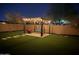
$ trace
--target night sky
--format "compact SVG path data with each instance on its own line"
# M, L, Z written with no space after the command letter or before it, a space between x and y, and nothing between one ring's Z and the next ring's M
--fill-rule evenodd
M29 17L45 17L46 16L46 12L47 12L49 8L49 4L0 4L0 20L4 20L5 18L5 14L8 12L19 12L22 16Z
M17 4L12 3L14 4L0 4L0 21L5 19L5 13L10 12L19 12L22 16L29 17L46 17L46 14L50 7L50 4L45 4L47 3L39 4L41 3L37 4L33 3L35 4L28 4L26 3L22 4L18 3L20 4L16 3ZM75 10L79 13L79 4L73 4Z

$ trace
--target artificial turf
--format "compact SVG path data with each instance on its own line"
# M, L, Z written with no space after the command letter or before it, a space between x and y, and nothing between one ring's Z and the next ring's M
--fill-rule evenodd
M12 55L64 55L62 54L66 55L70 55L71 54L72 55L73 54L77 55L75 54L79 54L79 37L70 36L56 35L52 34L46 37L42 38L41 38L30 36L22 36L18 38L12 38L5 40L0 40L0 51L1 55L3 52L3 54L8 53Z

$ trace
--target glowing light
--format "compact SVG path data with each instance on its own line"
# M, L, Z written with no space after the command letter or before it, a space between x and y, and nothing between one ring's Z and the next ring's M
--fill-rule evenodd
M60 22L64 24L68 24L71 23L67 20L62 19Z
M7 38L2 38L2 40L7 40Z
M52 21L48 21L49 25L51 22Z
M27 18L23 18L23 21L28 21L28 19Z
M2 22L2 24L7 24L4 22Z

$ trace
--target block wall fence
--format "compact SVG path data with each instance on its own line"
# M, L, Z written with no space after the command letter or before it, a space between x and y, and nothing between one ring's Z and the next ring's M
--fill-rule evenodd
M49 31L52 35L54 33L55 34L61 34L74 35L79 35L79 28L74 28L73 26L69 25L56 25L50 24L52 25L45 25L44 23L43 28L43 33L49 33ZM0 32L11 31L24 30L24 25L22 24L0 24ZM41 27L41 25L37 25L31 24L29 25L25 25L25 29L28 30L26 29L31 29L33 33L34 32L36 31L36 29L40 29Z

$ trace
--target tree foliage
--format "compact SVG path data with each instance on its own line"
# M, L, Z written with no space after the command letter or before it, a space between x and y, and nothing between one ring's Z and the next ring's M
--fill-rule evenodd
M48 12L48 16L51 18L57 19L61 18L65 18L72 19L74 15L74 18L77 14L77 13L74 9L72 4L66 3L60 3L62 4L58 3L55 3L50 5L50 10Z
M5 16L6 20L10 23L22 23L23 22L21 17L20 13L15 13L9 12L5 14Z

